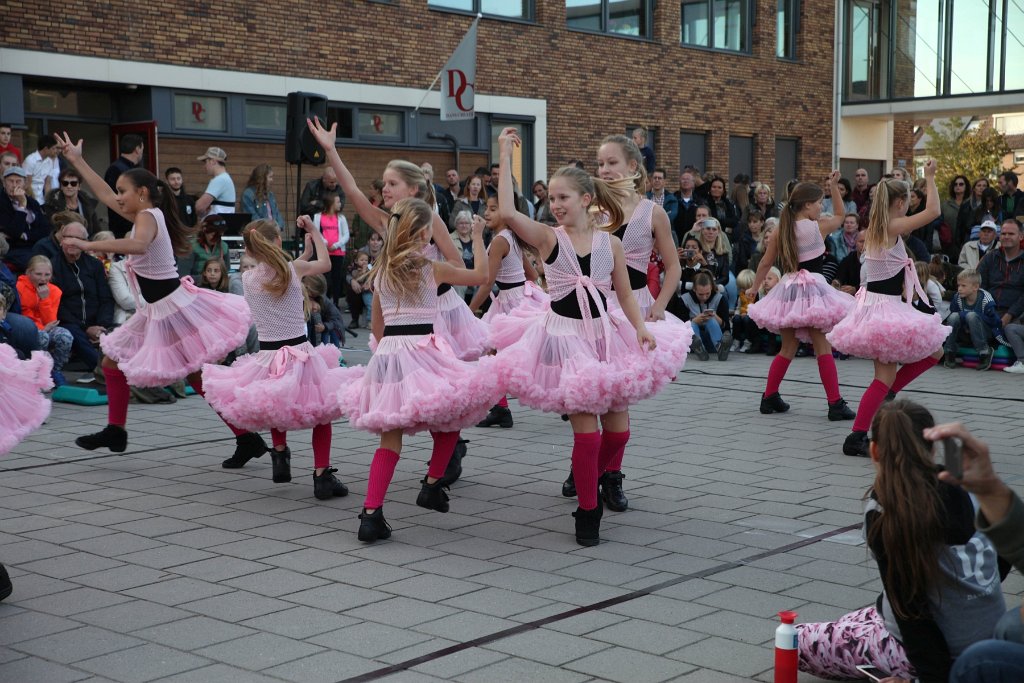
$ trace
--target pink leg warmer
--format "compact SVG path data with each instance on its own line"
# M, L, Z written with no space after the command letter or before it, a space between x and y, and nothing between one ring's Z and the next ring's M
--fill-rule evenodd
M572 469L577 490L579 507L585 510L595 509L598 504L598 460L601 447L601 432L574 433L574 444L571 457Z
M764 396L770 396L778 392L790 364L791 360L786 358L780 354L775 356L770 366Z
M110 368L103 365L102 370L105 379L108 399L108 423L123 428L126 424L130 390L125 376L119 368Z
M498 403L497 402L497 406L505 408L509 407L507 396L502 396Z
M838 381L838 375L834 358L830 353L817 356L817 361L820 379L825 390L827 399L829 403L833 403L841 399Z
M275 449L279 447L287 447L287 432L275 429L271 429L270 431L272 439L272 444Z
M890 390L894 392L899 392L915 379L932 367L938 363L938 359L929 356L916 362L904 365L899 369Z
M461 432L437 432L431 431L430 433L433 439L433 447L428 469L428 477L440 479L439 478L443 477Z
M370 470L366 497L364 501L364 508L372 510L379 508L383 505L385 495L392 479L399 459L399 454L389 449L378 448L374 454Z
M860 401L856 417L852 429L854 431L867 432L870 427L872 419L888 393L889 387L880 380L875 379L866 389Z
M316 425L313 429L312 434L312 444L314 460L314 467L318 469L330 467L330 453L332 437L332 425L329 423Z
M630 431L614 432L606 430L602 433L598 464L599 473L611 471L621 471L622 462L625 448L630 436Z

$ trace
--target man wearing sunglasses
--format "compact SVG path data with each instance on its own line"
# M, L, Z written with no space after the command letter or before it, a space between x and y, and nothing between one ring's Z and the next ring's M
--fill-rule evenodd
M68 167L60 173L58 187L49 193L43 211L49 217L64 210L76 212L85 218L85 226L90 237L101 229L96 215L97 201L82 191L82 179L74 168Z

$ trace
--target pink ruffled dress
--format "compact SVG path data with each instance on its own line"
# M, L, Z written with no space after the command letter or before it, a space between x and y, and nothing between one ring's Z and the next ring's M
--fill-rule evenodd
M635 208L630 220L613 233L621 240L625 254L627 269L633 294L640 308L644 320L656 301L648 286L647 269L655 245L652 222L654 201L643 197ZM667 312L663 320L646 322L646 326L656 340L659 348L679 358L679 368L683 368L693 335L692 325ZM608 310L622 322L629 323L619 304L617 297L609 297Z
M431 265L428 261L423 267L419 285L413 296L401 298L379 275L375 282L375 294L379 299L385 326L383 338L379 341L360 381L352 383L338 392L338 404L353 426L366 431L378 433L399 429L408 434L426 431L450 432L474 425L484 418L490 408L504 393L492 356L485 356L475 363L460 360L448 342L434 331L437 318L437 288Z
M32 432L40 427L50 414L51 401L40 392L51 389L53 385L51 378L52 360L48 354L40 351L33 352L29 360L21 361L13 347L0 343L0 455L6 454Z
M118 363L131 386L156 387L169 385L202 368L204 364L219 361L245 341L250 325L250 311L242 297L196 287L190 277L178 278L173 249L162 212L158 209L144 209L156 219L157 235L144 254L128 256L125 267L138 304L140 295L148 301L126 323L100 339L102 351Z
M913 308L912 302L915 291L924 301L929 300L918 279L913 259L908 256L902 237L897 237L896 244L880 252L866 252L864 262L864 283L858 291L854 308L826 337L833 347L843 353L886 363L912 363L931 355L941 348L952 328L943 325L941 316L937 313L929 315Z
M339 368L340 349L330 344L314 346L307 340L301 281L290 263L291 278L288 288L281 297L272 296L263 286L273 278L273 269L261 262L257 267L242 274L243 287L260 340L260 352L240 357L231 367L207 363L203 370L206 399L226 420L244 429L255 431L271 428L283 431L309 428L334 421L343 415L335 397L339 391L362 376L363 367Z
M608 233L595 229L590 253L579 258L568 235L560 226L554 229L558 245L547 260L546 275L552 300L548 311L537 311L520 307L505 315L496 316L491 322L492 338L496 345L499 370L509 389L523 404L543 411L564 414L597 414L625 410L629 405L654 395L671 380L683 361L669 352L648 351L639 345L634 327L608 314L605 301L610 292L613 260Z
M831 286L821 273L825 251L825 245L817 222L809 219L797 220L794 227L800 264L798 271L784 274L779 283L762 299L749 305L747 312L758 326L776 334L785 329L794 329L800 341L811 342L810 329L827 333L854 308L855 301L853 297Z
M502 239L509 244L509 252L502 258L495 280L499 292L492 296L491 304L482 317L483 323L488 323L497 315L506 314L521 306L539 311L546 309L550 301L550 297L534 283L526 280L523 264L523 256L520 244L514 233L506 228L497 234L493 240Z
M451 285L444 283L437 288L437 311L434 323L435 334L446 341L460 360L476 360L488 350L488 331L486 323L474 315L465 301ZM444 257L435 244L431 243L424 249L424 253L431 261L443 261Z

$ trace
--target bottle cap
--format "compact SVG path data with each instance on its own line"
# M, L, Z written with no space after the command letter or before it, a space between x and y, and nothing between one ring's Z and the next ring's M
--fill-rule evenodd
M797 616L797 613L793 611L782 611L778 613L778 615L784 624L793 624Z

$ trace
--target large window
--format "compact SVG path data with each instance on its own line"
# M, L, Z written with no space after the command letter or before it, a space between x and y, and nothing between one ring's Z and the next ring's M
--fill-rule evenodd
M489 16L524 19L531 19L531 0L428 0L428 7L436 9L446 9L460 11L464 11L468 13L481 13Z
M652 0L566 0L567 24L570 28L644 38L650 38L650 20L652 13Z
M688 165L695 167L698 171L703 172L706 167L706 132L684 131L680 133L680 170Z
M729 136L729 177L732 178L739 174L743 174L753 178L754 176L754 138L743 136Z
M799 26L799 0L777 0L776 22L777 36L777 45L776 54L778 58L796 60L796 40Z
M750 52L751 8L752 0L681 0L681 43L690 46L702 47L739 52Z
M787 138L777 137L775 143L776 152L775 157L775 178L776 196L780 196L789 181L798 178L798 169L797 162L799 147L799 140L794 138Z

